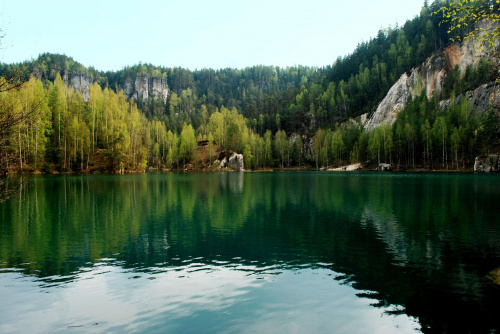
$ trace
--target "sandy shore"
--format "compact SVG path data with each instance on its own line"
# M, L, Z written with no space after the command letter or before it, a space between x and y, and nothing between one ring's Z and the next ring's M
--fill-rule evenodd
M352 171L359 170L362 168L360 163L356 163L358 164L353 164L345 166L344 166L337 168L330 168L326 170L328 171Z

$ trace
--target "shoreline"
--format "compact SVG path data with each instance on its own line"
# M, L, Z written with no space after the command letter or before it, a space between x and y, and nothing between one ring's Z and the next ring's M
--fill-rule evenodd
M238 171L226 168L219 170L213 170L205 169L193 170L195 169L188 170L176 169L178 170L164 169L159 170L155 168L139 171L110 172L80 171L60 172L56 171L52 172L43 172L39 171L27 172L7 172L4 176L44 175L115 175L136 174L159 173L167 173L171 172L176 173L219 173L223 172L236 173L255 173L278 172L327 172L341 173L364 172L397 173L467 173L490 174L497 174L494 172L475 172L473 168L467 169L433 169L431 170L419 168L415 169L405 169L381 171L374 168L366 168L358 164L354 164L333 168L322 168L318 170L312 167L295 167L273 168L255 169L257 170L245 169L242 171Z

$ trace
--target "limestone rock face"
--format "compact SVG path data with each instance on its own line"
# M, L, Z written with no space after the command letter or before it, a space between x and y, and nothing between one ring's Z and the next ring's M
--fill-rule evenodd
M169 89L167 83L163 78L154 77L149 79L149 95L150 95L156 98L162 98L165 103L169 93Z
M142 99L144 100L150 98L161 98L165 102L169 93L169 89L166 81L162 78L157 77L141 76L137 76L134 81L130 76L125 80L123 89L124 95L128 98L132 97L137 100Z
M391 88L384 99L381 102L374 113L371 118L362 117L362 120L365 119L364 126L366 130L371 130L380 125L386 123L394 123L399 112L405 107L409 97L418 95L424 88L428 98L431 99L434 92L440 95L444 86L446 75L446 69L447 63L444 54L440 54L429 58L420 67L412 69L409 75L405 72Z
M365 116L366 120L364 124L366 130L371 130L380 125L386 123L394 123L399 112L405 107L409 97L418 95L424 89L428 98L431 99L435 91L439 96L443 89L445 83L447 62L444 53L429 58L420 67L412 69L409 75L405 72L391 88L386 96L379 105L370 119Z
M424 89L428 98L431 99L434 93L440 96L445 83L447 69L451 70L457 66L460 68L462 74L464 74L468 66L478 63L480 59L486 59L491 62L498 62L498 57L492 57L483 50L474 44L476 40L470 40L463 44L456 43L449 46L441 52L429 58L417 68L412 69L410 73L404 73L399 79L391 88L386 96L381 102L376 110L370 118L365 114L361 118L363 124L366 130L372 130L378 126L385 123L389 123L393 124L399 111L405 107L409 97L414 97L419 94ZM495 97L499 93L495 93L491 84L481 86L467 96L471 99L473 106L473 110L484 111L490 102L498 101ZM494 48L499 52L500 50L500 41L496 41ZM488 27L481 27L485 29Z
M500 172L500 155L489 155L491 156L481 157L476 157L474 167L474 171L477 172Z
M405 107L410 91L411 83L410 78L405 72L396 83L391 88L374 113L371 118L367 119L364 125L366 130L372 130L376 127L386 122L394 123L398 112Z
M89 96L89 88L91 84L92 86L93 81L91 77L81 74L72 74L68 76L66 74L65 76L66 80L71 88L75 91L81 93L83 98L85 102L88 102Z

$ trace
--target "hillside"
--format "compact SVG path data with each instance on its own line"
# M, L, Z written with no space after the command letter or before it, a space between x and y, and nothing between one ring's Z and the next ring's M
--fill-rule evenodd
M20 64L26 70L27 76L31 73L44 82L53 82L58 72L65 81L82 91L85 99L86 85L96 82L103 88L122 89L127 97L163 96L173 91L179 98L184 91L183 99L197 111L205 104L210 112L223 106L230 108L236 107L246 118L258 120L260 115L264 116L264 128L276 131L276 115L280 115L281 128L289 132L313 132L319 127L331 127L338 121L346 120L374 110L393 84L404 72L421 63L435 51L448 43L447 27L439 24L441 17L430 14L440 7L435 3L422 9L421 14L400 27L381 29L373 39L359 44L352 54L335 59L336 55L332 55L332 64L321 68L300 67L282 68L267 66L255 66L243 69L203 69L195 71L179 68L166 68L145 64L134 65L115 72L100 72L92 68L85 68L70 57L45 53L37 59ZM149 116L159 118L169 110L168 106L139 106ZM5 73L10 66L3 64L0 73ZM152 77L156 82L146 84ZM158 91L149 94L151 90Z
M0 64L0 74L7 77L20 72L25 78L34 77L22 88L27 92L36 88L37 95L18 94L2 97L13 113L25 106L41 103L35 123L21 125L2 140L2 151L13 158L7 169L78 171L106 171L143 170L148 167L167 168L182 168L188 162L201 168L210 166L215 158L206 148L196 148L196 141L209 142L208 150L217 147L244 153L246 166L251 169L278 166L299 166L304 163L317 167L361 162L367 165L375 165L381 162L397 163L397 168L433 168L441 160L440 168L449 168L450 164L462 169L471 168L476 154L496 149L496 133L484 133L482 115L488 116L490 101L494 101L496 85L489 83L496 78L495 59L474 51L474 44L449 44L448 28L440 15L430 15L439 8L439 1L423 7L419 16L399 27L380 30L375 38L359 44L352 54L336 60L332 66L317 68L300 66L285 68L266 66L255 66L243 69L204 69L193 71L180 68L165 68L142 63L114 72L104 72L85 67L70 57L46 53L33 60L17 64ZM497 112L493 112L489 120L498 118ZM469 98L460 98L465 93Z
M372 115L363 115L363 124L367 130L372 130L385 122L393 124L396 120L399 111L403 110L409 100L424 93L429 101L437 97L442 108L449 107L452 98L460 102L463 94L470 100L473 113L485 113L493 102L493 108L498 109L500 101L494 96L500 93L496 88L495 81L498 75L494 70L499 64L500 41L496 40L492 49L487 52L487 48L480 48L477 44L477 38L461 44L453 43L435 52L424 62L401 76L391 88ZM491 24L480 23L484 33L490 31Z

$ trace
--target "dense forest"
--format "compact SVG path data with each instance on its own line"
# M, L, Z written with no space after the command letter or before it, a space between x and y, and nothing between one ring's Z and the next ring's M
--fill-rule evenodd
M455 104L454 96L496 78L491 64L482 62L462 73L457 69L449 69L442 98L452 97L449 109L440 109L437 95L429 100L424 93L410 101L393 125L387 124L367 133L359 121L360 114L372 113L394 83L404 72L419 65L435 52L450 43L447 23L442 24L443 18L439 10L443 2L437 1L429 5L426 0L419 16L401 26L380 30L374 39L359 44L352 54L337 58L333 65L320 68L300 66L284 68L267 66L255 66L243 69L203 69L193 71L181 68L165 68L142 63L114 72L104 72L84 66L67 56L46 53L33 60L17 64L0 64L0 73L4 78L0 84L8 84L9 77L20 76L25 82L19 89L6 90L0 93L0 106L4 115L22 114L30 109L37 109L1 136L2 171L89 172L143 171L149 168L168 169L210 169L215 160L232 151L243 153L246 169L305 166L317 168L359 162L374 166L381 162L391 163L398 169L471 169L475 155L494 149L497 138L498 111L492 110L482 115L473 115L467 99ZM128 99L123 92L126 80L142 76L165 79L170 90L169 98ZM67 77L75 74L86 76L92 80L87 99L67 85Z

